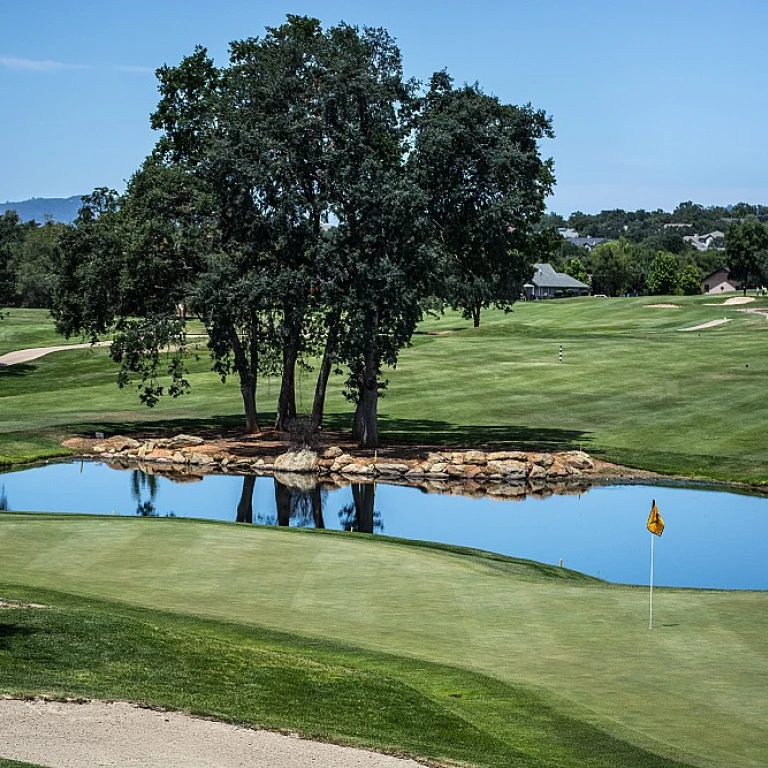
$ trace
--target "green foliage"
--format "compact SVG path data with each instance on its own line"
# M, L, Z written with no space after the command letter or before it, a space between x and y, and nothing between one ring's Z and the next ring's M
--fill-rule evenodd
M690 296L701 294L701 282L702 276L698 267L693 264L688 264L680 271L678 285L683 295Z
M579 257L574 257L565 263L562 271L574 278L588 285L590 282L590 278L586 268Z
M733 223L728 226L726 237L726 263L733 277L743 285L745 290L747 286L762 283L768 280L768 225L762 223L755 215L750 215L739 223Z
M410 163L418 183L426 193L430 216L440 248L444 252L446 271L443 289L447 302L478 326L482 308L492 306L508 310L521 293L523 284L531 277L533 264L542 252L553 252L562 240L553 229L534 234L534 226L544 211L544 199L551 191L554 182L552 162L540 159L537 140L553 136L550 119L541 111L503 104L495 97L484 94L478 85L455 88L445 71L432 76Z
M619 240L603 243L595 247L591 255L592 277L592 288L594 293L612 296L617 296L631 291L638 281L639 277L639 271L633 257L636 252L631 243L623 238Z
M677 291L679 283L679 267L677 257L671 253L659 252L655 257L651 263L647 278L647 288L649 293L653 295L669 295L673 294Z
M165 393L177 395L188 390L184 359L186 316L196 316L207 327L213 370L223 378L237 373L249 432L258 429L256 392L259 376L282 372L275 427L285 430L297 416L295 369L308 370L314 357L322 357L311 418L320 424L329 371L347 366L347 394L356 405L354 433L362 445L377 445L377 401L385 386L382 369L396 365L400 351L409 344L426 299L437 295L478 316L481 306L511 306L526 278L535 248L534 227L553 182L551 162L539 159L537 140L553 135L545 113L504 104L475 87L453 88L446 73L436 74L430 94L420 99L415 82L404 79L400 50L385 30L340 25L324 30L316 19L289 15L285 24L267 30L264 37L232 42L229 65L219 69L199 46L177 66L158 69L160 100L151 122L163 135L120 199L98 189L62 249L54 311L60 331L93 337L116 332L112 355L121 365L121 387L138 374L140 398L151 406ZM161 373L172 377L168 388L157 382Z

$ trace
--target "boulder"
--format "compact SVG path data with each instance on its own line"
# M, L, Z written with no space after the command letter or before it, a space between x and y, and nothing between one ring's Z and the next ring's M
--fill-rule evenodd
M464 463L473 465L482 466L486 464L487 460L486 454L484 452L475 450L470 450L465 452L464 457Z
M275 459L274 466L276 471L289 472L317 472L318 468L318 454L308 449L303 449L300 451L290 451L280 455Z
M429 474L433 474L438 473L440 474L445 473L448 463L445 461L440 461L438 462L430 463L425 467L425 471Z
M564 455L563 459L568 466L574 467L579 470L586 470L594 468L594 463L590 457L585 453L581 451L570 451Z
M177 451L172 456L173 463L180 464L187 463L187 458L181 452Z
M534 463L542 466L546 468L550 467L554 461L554 455L547 453L543 453L539 454L533 454L531 458Z
M488 460L487 469L490 474L497 474L507 478L520 479L524 479L528 473L527 463L514 460Z
M523 462L527 461L527 455L525 452L515 451L500 451L496 452L491 452L487 454L486 458L488 462L494 461L497 462L503 462L514 461Z
M381 475L399 475L406 474L410 469L409 465L400 463L387 463L383 462L375 464L375 468Z
M194 447L204 444L204 439L195 436L184 434L180 434L164 441L166 447L174 449L186 447Z
M547 475L547 471L546 467L540 464L535 463L530 466L528 473L528 480L544 479Z
M322 459L335 459L343 455L343 452L341 448L336 446L331 446L324 451L322 455Z
M343 474L358 475L372 475L375 473L373 465L358 463L352 463L344 466L342 470Z

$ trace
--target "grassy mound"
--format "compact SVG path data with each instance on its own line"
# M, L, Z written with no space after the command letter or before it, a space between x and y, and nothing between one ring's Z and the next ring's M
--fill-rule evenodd
M0 687L4 692L127 698L203 712L234 721L294 728L310 735L479 765L711 765L754 766L768 763L761 718L768 709L768 594L659 590L654 601L655 631L647 631L647 591L614 585L505 558L489 558L460 550L410 546L329 532L255 528L177 520L40 517L10 514L0 519L0 581L18 586L1 589L5 597L47 603L52 609L2 612Z

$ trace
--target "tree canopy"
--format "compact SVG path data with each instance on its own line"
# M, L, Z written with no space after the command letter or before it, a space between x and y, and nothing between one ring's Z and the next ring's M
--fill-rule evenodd
M386 386L384 368L396 365L400 350L409 343L426 303L458 306L478 321L482 306L512 306L535 261L536 225L554 181L551 162L540 158L538 140L553 135L548 116L532 107L505 105L476 86L454 87L447 73L436 73L426 93L404 76L400 50L386 30L339 25L324 30L316 19L290 15L282 26L267 29L264 36L232 42L228 66L218 67L200 46L178 64L158 69L160 99L151 121L161 135L153 152L132 177L124 196L97 189L59 251L61 277L53 307L59 328L63 333L116 334L111 354L120 364L122 385L138 375L140 396L152 406L162 394L180 395L188 386L185 368L186 318L194 315L206 325L213 368L223 378L238 376L248 431L259 429L256 389L261 374L280 374L281 384L275 427L288 428L296 417L296 366L317 367L318 376L311 420L320 426L330 372L346 370L346 395L355 405L354 434L362 446L378 444L377 403Z

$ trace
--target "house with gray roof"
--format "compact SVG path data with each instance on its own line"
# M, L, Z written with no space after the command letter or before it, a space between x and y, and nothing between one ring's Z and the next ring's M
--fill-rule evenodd
M588 285L566 274L556 272L550 264L546 263L534 264L534 274L531 280L523 286L526 299L538 299L562 297L578 295L587 295L590 289Z

